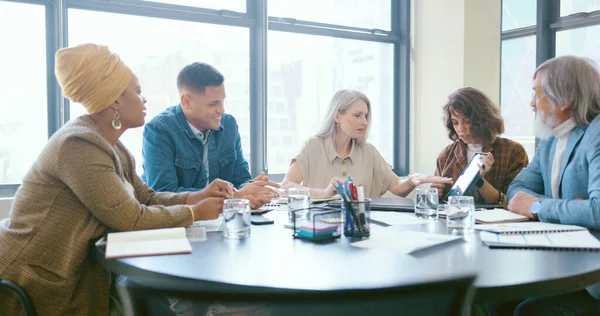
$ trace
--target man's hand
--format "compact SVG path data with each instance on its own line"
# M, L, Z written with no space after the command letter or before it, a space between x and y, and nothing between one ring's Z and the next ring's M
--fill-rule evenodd
M279 194L271 189L265 186L279 187L279 184L271 181L264 181L260 181L252 182L245 185L244 187L234 194L234 197L239 198L245 198L249 200L251 205L251 208L254 209L258 208L264 204L269 203L273 197L274 198L279 197Z
M257 176L249 182L269 181L269 177L262 172Z
M428 176L418 173L413 173L408 175L408 182L412 185L413 189L419 185L426 183L431 183L431 187L440 189L445 187L446 184L451 184L454 182L451 178L435 176Z
M235 191L236 191L232 184L226 181L220 179L216 179L202 190L195 192L190 192L187 197L186 204L191 205L195 204L205 199L210 197L229 198L233 197Z
M518 192L509 202L507 208L511 212L516 213L527 217L533 220L538 220L537 215L531 213L531 205L535 202L540 200L540 199L527 193L522 192Z
M210 220L218 218L222 212L223 208L223 203L224 199L216 197L210 197L204 199L198 203L191 205L194 215L194 221L203 220Z

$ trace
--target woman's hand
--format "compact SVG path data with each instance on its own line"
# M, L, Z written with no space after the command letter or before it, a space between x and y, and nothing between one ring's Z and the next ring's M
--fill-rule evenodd
M491 152L490 153L486 153L481 155L480 157L481 161L478 165L480 172L479 174L481 179L484 179L485 176L489 171L494 163L494 158Z
M195 205L190 205L193 211L194 217L194 221L203 220L210 220L218 218L222 212L223 208L223 204L224 198L213 197L209 197L204 199L198 203L194 204Z
M451 178L435 176L428 176L418 173L413 173L408 175L408 182L412 185L413 189L419 185L427 183L431 183L431 187L440 189L445 187L446 184L451 184L454 182Z
M335 186L337 186L338 182L341 183L345 183L346 181L346 179L338 177L333 177L330 181L328 185L325 189L325 198L328 198L333 196L337 194L336 189L335 191Z

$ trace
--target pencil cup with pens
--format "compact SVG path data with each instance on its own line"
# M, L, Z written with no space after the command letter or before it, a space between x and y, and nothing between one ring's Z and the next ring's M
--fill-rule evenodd
M342 198L342 217L344 221L343 226L343 232L345 236L352 237L368 237L370 234L369 223L370 205L371 199L364 199L364 187L361 185L356 185L352 182L352 178L348 176L348 181L344 183L338 182L334 187L337 192Z

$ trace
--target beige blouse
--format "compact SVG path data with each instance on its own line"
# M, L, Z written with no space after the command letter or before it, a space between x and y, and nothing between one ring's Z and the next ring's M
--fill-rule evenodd
M362 184L365 189L365 197L379 197L385 193L389 188L395 176L390 166L384 159L374 146L368 143L362 146L357 145L353 143L348 157L340 157L336 150L332 139L323 139L316 137L312 137L307 140L302 150L291 162L297 162L300 169L303 180L303 185L312 188L326 188L333 177L339 177L346 178L351 175L354 184Z

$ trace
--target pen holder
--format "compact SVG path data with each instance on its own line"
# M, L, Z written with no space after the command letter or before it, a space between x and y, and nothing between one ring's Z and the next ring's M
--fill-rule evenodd
M294 216L295 220L293 222L293 237L316 242L320 242L329 240L333 240L340 237L341 235L342 212L338 209L327 207L311 207L307 209L302 209L291 211L294 212L300 212L308 210L310 215L309 219L300 219L296 216Z
M370 236L369 220L370 216L371 200L366 198L364 201L356 201L354 200L350 201L342 200L341 206L342 206L343 230L344 235L348 237L366 237Z

